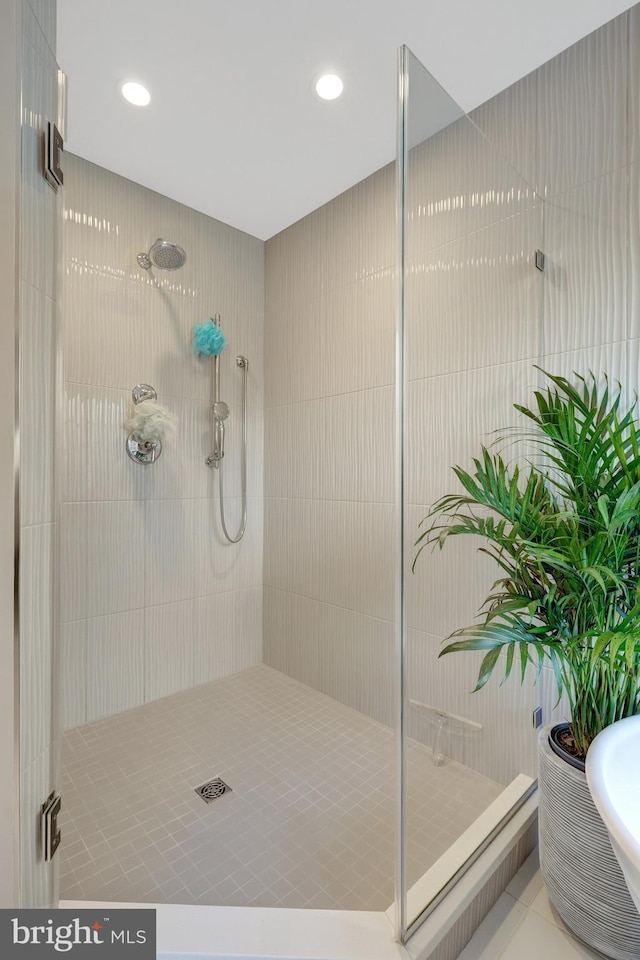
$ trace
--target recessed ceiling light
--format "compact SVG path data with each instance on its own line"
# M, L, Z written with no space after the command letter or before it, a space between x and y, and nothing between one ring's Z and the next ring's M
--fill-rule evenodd
M122 84L120 89L123 97L130 103L137 106L144 106L148 105L151 99L149 91L140 83L132 81L127 81Z
M343 91L344 86L343 82L339 76L332 73L322 75L318 78L315 84L315 90L319 97L325 100L333 100L340 96Z

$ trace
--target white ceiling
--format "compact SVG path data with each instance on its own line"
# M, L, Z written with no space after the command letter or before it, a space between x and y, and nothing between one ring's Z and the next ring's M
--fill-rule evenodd
M473 108L633 4L628 0L321 0L316 4L303 0L58 0L58 61L69 77L68 150L265 240L393 159L395 144L396 50L405 42L465 111ZM346 87L340 100L322 103L312 92L313 77L330 68L342 76ZM123 79L138 79L150 89L153 101L145 109L129 106L116 89Z

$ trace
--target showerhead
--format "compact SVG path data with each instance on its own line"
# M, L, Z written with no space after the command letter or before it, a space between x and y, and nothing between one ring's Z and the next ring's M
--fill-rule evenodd
M181 247L174 243L158 238L151 247L148 253L141 253L137 255L137 262L144 269L149 269L154 266L163 271L171 271L176 270L182 267L186 261L186 253Z

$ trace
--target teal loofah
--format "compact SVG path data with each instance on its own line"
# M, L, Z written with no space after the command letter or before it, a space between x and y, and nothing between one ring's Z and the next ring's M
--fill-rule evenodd
M224 334L216 324L210 318L203 323L193 327L193 339L195 352L200 355L207 356L215 356L220 354L224 348L226 343L226 339Z

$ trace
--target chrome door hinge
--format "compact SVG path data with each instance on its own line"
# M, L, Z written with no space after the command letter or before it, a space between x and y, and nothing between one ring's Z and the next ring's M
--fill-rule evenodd
M56 795L54 790L43 804L41 810L41 845L43 860L50 861L53 857L59 846L61 841L61 832L58 826L58 818L61 808L61 799L60 795Z
M46 124L44 134L44 177L55 192L63 186L64 178L61 161L64 145L63 139L56 125L49 120Z

